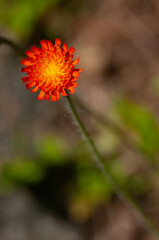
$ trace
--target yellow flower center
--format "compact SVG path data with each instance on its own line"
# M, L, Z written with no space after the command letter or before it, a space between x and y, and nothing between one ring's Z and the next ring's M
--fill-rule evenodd
M62 61L64 59L58 59L59 61L56 59L52 58L51 59L47 58L46 57L45 62L38 61L36 66L37 70L35 68L35 70L37 73L40 83L46 85L44 86L49 88L47 89L54 87L54 88L58 87L63 84L63 82L70 78L70 65L69 61L67 64L66 62Z

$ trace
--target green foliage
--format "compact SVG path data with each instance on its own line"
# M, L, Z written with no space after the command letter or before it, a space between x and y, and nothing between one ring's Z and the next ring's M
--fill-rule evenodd
M39 161L45 165L49 165L60 164L66 161L68 154L68 149L66 145L63 140L59 138L54 136L49 135L45 135L43 136L42 136L38 139L35 142L36 157Z
M22 0L24 1L18 0L7 1L5 0L1 0L0 12L0 16L1 22L7 26L13 31L21 36L25 38L26 37L31 33L36 23L40 17L48 8L57 4L60 0L44 0L46 1L40 0Z
M93 168L93 166L84 164L83 166L79 164L77 164L77 183L76 190L78 193L78 195L82 195L86 197L87 198L92 198L94 202L104 199L109 198L112 192L111 186L105 182L105 180L104 178L96 168Z
M146 108L133 103L125 99L123 99L118 102L117 107L118 112L126 126L128 127L135 132L139 139L139 143L138 147L151 161L155 162L156 157L159 153L159 127L153 114Z
M67 205L68 211L73 218L83 221L89 217L97 206L109 200L114 192L111 186L92 162L91 155L84 143L80 141L68 150L68 147L62 139L52 136L50 134L41 136L33 141L32 142L32 159L27 159L23 157L23 151L26 152L25 147L29 146L26 140L21 136L22 142L22 148L16 148L20 143L19 138L14 138L17 140L14 144L16 151L20 150L21 157L12 160L2 165L1 167L0 186L1 194L9 190L13 190L19 186L27 187L28 185L40 184L47 176L48 170L55 168L60 164L61 171L68 162L72 170L73 170L72 179L67 186L65 186L68 196L68 201ZM145 193L148 189L149 185L145 183L144 179L139 176L128 176L123 163L119 161L118 156L108 159L106 163L108 169L118 183L132 194L140 194ZM54 189L50 187L50 191L54 191ZM61 182L60 184L66 184Z
M17 184L34 183L39 181L44 177L44 173L41 167L38 163L31 160L26 160L14 159L16 160L12 160L12 161L5 164L2 170L2 174L1 176L4 181L5 178L8 182L12 182L13 184Z
M86 220L99 205L108 201L109 201L114 192L111 185L106 180L97 168L94 167L94 164L88 164L88 162L81 161L76 163L76 180L73 184L69 195L71 199L69 209L71 216L78 221L82 221ZM111 174L118 183L121 186L132 195L140 195L148 191L150 187L150 184L146 184L144 179L140 176L128 176L124 167L123 163L120 162L119 159L112 159L107 162L107 166Z
M1 192L4 192L16 187L18 185L33 184L38 182L42 180L46 173L47 169L50 165L54 165L61 164L66 161L67 157L67 148L63 141L59 138L48 135L41 136L40 138L33 141L32 151L36 151L34 157L32 155L32 159L26 159L23 154L26 153L29 146L27 139L20 135L17 135L12 138L12 142L14 150L19 153L19 158L8 161L10 162L5 163L1 166L0 185Z

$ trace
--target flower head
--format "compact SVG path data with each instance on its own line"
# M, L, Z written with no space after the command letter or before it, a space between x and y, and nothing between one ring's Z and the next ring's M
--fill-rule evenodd
M42 100L43 98L47 100L51 99L53 101L57 101L60 97L59 92L63 96L67 96L65 89L69 90L73 94L75 90L74 88L79 84L76 83L77 79L78 81L79 73L83 70L75 68L75 65L79 63L79 58L75 60L72 60L75 49L72 46L67 52L67 45L64 43L61 49L61 42L60 38L55 40L55 45L53 46L52 42L48 40L42 40L40 41L42 49L32 45L31 50L33 51L27 50L26 53L27 57L21 61L21 64L26 65L21 70L21 72L26 72L28 76L22 78L22 82L26 84L26 88L28 89L32 88L30 92L35 92L40 90L40 95L36 98Z

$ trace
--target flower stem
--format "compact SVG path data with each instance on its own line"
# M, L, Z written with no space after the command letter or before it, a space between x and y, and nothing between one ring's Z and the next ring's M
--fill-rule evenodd
M95 112L94 111L89 109L91 108L87 106L80 98L76 96L74 99L76 104L86 112L94 118L104 126L108 128L110 130L117 136L122 140L123 145L128 147L130 149L134 151L135 149L136 151L135 147L132 147L137 144L134 142L123 128L111 120L107 117L104 116L98 112L93 113Z
M99 169L103 174L106 180L111 186L117 195L123 200L135 209L137 214L142 222L144 227L151 232L156 236L157 236L159 240L159 230L158 228L152 221L138 204L128 193L128 192L119 185L109 171L105 163L104 159L98 151L94 143L84 125L80 118L69 94L67 90L68 97L67 95L66 99L69 106L73 117L77 123L87 143L91 150L93 158L96 164Z
M132 136L127 133L126 130L116 123L108 118L109 117L104 116L98 112L95 112L88 107L86 103L83 102L80 98L76 96L74 99L76 104L86 112L100 123L107 128L120 139L120 143L122 144L130 150L136 153L140 156L143 161L146 161L149 167L154 174L156 174L157 178L159 175L159 169L157 163L152 161L151 160L150 158L139 151L138 144L136 140L132 138Z

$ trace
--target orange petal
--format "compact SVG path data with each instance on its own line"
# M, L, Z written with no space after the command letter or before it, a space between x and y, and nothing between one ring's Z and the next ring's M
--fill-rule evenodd
M71 93L72 95L75 91L75 89L73 87L69 87L68 89Z
M49 100L50 99L50 95L46 93L44 98L45 100Z
M64 52L65 53L66 53L68 48L66 44L64 43L62 48Z
M45 40L40 40L40 43L43 49L48 49L48 46Z
M31 88L31 87L35 86L35 81L31 81L33 82L30 82L25 85L27 89Z
M72 76L77 77L81 76L79 75L79 71L74 71L72 74Z
M29 50L28 49L25 53L26 55L32 58L35 58L35 56L33 52Z
M56 101L60 99L60 95L58 91L57 91L55 95Z
M36 54L40 54L40 50L35 46L33 45L31 48L32 51Z
M27 71L31 70L30 66L26 67L22 67L21 69L21 72L29 72Z
M45 85L46 81L47 80L39 82L38 86L39 84L39 87L43 87Z
M83 70L84 69L80 69L74 68L74 71L82 72Z
M61 48L58 48L58 52L61 56L62 50Z
M33 58L29 57L25 57L25 60L32 62L33 60Z
M54 47L51 41L50 40L46 40L48 47L49 50L54 50Z
M45 94L44 91L41 91L37 98L37 99L42 100L43 99Z
M73 66L74 65L77 65L79 62L79 58L75 59L77 60L72 61Z
M77 87L79 84L75 82L73 83L73 87Z
M61 88L60 91L61 95L64 96L68 96L64 89Z
M59 39L55 39L55 47L59 46L60 48L61 44L61 40Z
M37 49L39 52L39 54L44 54L46 50L47 49L44 49L37 47Z
M31 78L27 76L22 78L22 82L25 83L31 81Z
M72 46L71 46L69 50L68 51L68 52L71 56L75 50Z
M29 90L32 92L37 92L39 88L39 86L34 87L36 88Z
M55 95L51 95L51 99L52 101L56 101L56 99Z
M25 59L22 59L21 64L24 65L29 66L33 64L29 61Z

